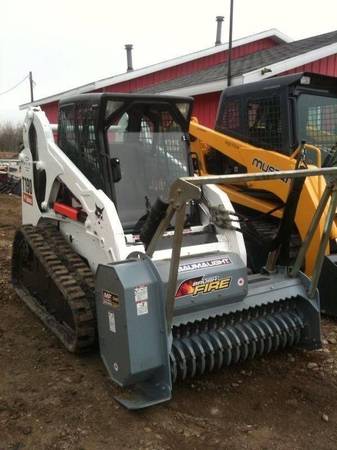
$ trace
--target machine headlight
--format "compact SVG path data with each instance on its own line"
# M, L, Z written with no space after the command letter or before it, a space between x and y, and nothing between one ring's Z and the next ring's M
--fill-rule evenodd
M305 85L310 85L311 81L311 77L309 76L302 76L300 80L300 84Z

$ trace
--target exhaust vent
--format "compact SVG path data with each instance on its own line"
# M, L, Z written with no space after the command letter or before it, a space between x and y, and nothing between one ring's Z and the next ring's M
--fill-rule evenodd
M224 21L224 16L216 16L217 25L216 36L215 46L220 45L221 45L222 41L221 43L222 26L222 22Z
M132 71L133 71L132 53L133 45L131 44L126 44L125 47L126 52L127 56L127 72Z

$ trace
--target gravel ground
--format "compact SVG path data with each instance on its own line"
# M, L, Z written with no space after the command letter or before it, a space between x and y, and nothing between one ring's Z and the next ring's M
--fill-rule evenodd
M73 450L148 449L158 450L171 449L269 449L337 449L337 322L323 320L323 350L312 352L291 350L255 360L175 387L173 401L141 412L129 412L118 405L112 396L120 390L110 382L98 354L79 357L68 354L16 296L10 284L10 266L11 244L15 228L20 224L20 200L12 196L0 195L0 446L0 450L36 450L69 449Z

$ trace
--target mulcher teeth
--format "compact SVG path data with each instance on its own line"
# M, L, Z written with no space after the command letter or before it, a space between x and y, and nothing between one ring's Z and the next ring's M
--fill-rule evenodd
M272 308L271 310L254 308L251 313L245 316L232 314L230 318L224 316L192 324L175 327L173 331L174 337L170 357L172 381L182 380L209 372L274 351L295 345L299 343L304 325L301 318L295 309L285 308Z

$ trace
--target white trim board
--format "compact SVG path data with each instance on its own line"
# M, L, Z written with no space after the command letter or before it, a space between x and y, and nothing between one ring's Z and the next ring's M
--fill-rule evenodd
M243 75L243 83L247 83L261 80L301 66L321 59L332 55L337 53L337 41L336 43L295 56L263 67L247 73ZM265 67L272 71L265 74L261 74L261 69Z

